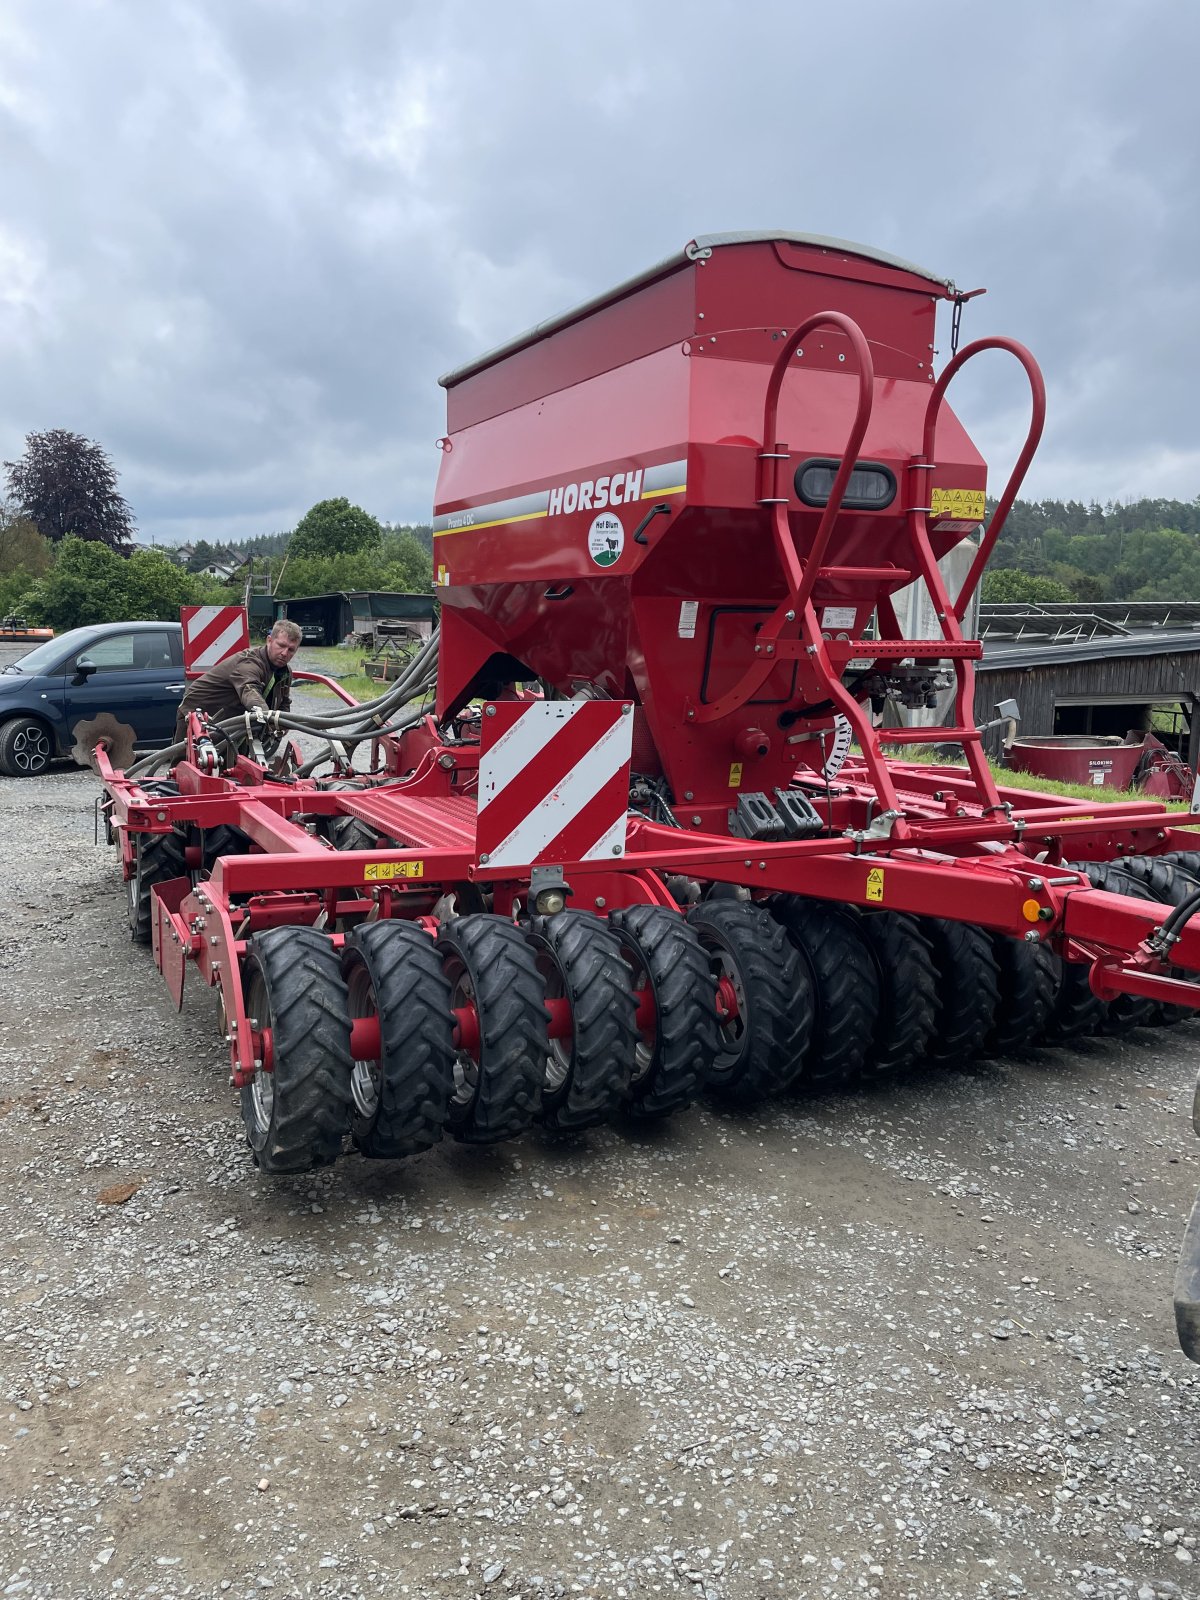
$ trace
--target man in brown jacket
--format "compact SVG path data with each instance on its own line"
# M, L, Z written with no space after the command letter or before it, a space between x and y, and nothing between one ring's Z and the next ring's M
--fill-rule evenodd
M301 632L297 623L281 618L274 625L265 645L248 649L219 663L208 672L190 683L179 705L175 730L176 743L186 739L187 718L191 711L200 711L216 722L247 712L257 713L255 720L262 721L269 712L290 710L292 677L288 664L300 646Z

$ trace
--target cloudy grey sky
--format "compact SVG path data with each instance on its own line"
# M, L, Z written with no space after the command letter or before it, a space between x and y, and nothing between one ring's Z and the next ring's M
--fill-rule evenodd
M317 499L343 493L388 521L428 518L444 416L438 374L711 232L773 228L835 235L880 247L989 294L966 309L964 336L1006 332L1030 345L1048 376L1050 420L1026 493L1087 499L1200 494L1200 5L1184 0L608 0L592 7L551 0L0 0L0 459L13 459L28 431L64 426L98 440L114 459L145 538L222 540L288 528ZM956 404L1000 481L1025 427L1021 387L997 357L986 378L956 392Z

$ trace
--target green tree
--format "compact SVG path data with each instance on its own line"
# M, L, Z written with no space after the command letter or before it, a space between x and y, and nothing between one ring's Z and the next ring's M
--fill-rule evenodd
M54 627L58 631L94 623L133 620L178 620L181 605L209 602L217 597L227 600L227 592L203 579L191 578L159 550L136 551L126 560L101 543L67 539L58 548L52 569L30 586L21 600L28 619Z
M392 530L384 540L381 554L387 579L376 587L402 592L421 593L431 589L433 581L433 569L430 548L420 539L419 530Z
M1200 499L1189 502L1157 498L1104 506L1073 501L1015 502L1000 536L994 558L1000 568L1059 578L1081 599L1149 597L1154 594L1171 599L1200 598L1185 545L1160 546L1151 536L1162 534L1184 537L1192 547L1200 548ZM1164 571L1156 564L1164 553L1169 565Z
M1180 600L1200 597L1200 545L1195 537L1173 528L1139 529L1125 536L1122 561L1113 575L1114 597L1142 600Z
M239 543L243 554L260 560L261 571L261 558L279 556L283 555L292 536L290 532L279 532L271 534L259 535Z
M1071 591L1065 584L1052 578L1032 575L1025 572L1008 569L992 569L985 572L981 598L986 603L1045 603L1069 601L1073 598Z
M19 506L46 538L56 541L72 537L86 541L96 541L121 551L129 546L135 527L132 511L117 489L118 474L100 445L65 429L28 433L24 454L18 462L4 462L10 491Z
M1105 580L1083 574L1078 574L1070 580L1069 584L1073 597L1082 602L1104 602L1108 597Z
M298 523L289 545L289 553L293 559L305 557L324 558L358 554L380 546L384 530L377 519L342 497L321 501L314 505Z
M195 602L196 583L160 550L136 550L123 565L123 617L117 620L178 620L180 607Z
M427 553L432 554L433 545L432 524L420 524L410 525L385 523L383 526L385 535L404 534L410 535L425 549Z
M216 552L214 547L204 540L198 540L193 547L193 552L186 564L186 570L191 573L198 573L216 558Z
M72 539L62 541L53 568L28 591L30 618L59 631L91 623L123 620L120 576L126 563L104 544Z
M30 620L32 609L28 602L31 580L28 574L22 571L10 574L0 574L0 619L13 615Z
M432 566L430 556L410 534L389 533L378 549L326 558L304 556L290 559L280 578L277 593L280 598L335 592L382 590L397 592L428 593L432 587Z
M31 520L15 508L0 504L0 576L11 577L24 574L29 582L49 570L53 559L52 547Z

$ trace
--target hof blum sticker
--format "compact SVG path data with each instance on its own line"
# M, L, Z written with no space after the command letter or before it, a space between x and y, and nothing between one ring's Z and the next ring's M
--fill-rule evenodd
M588 549L592 560L597 566L608 567L617 562L624 548L624 530L620 519L612 512L605 512L595 517L591 524L588 535Z

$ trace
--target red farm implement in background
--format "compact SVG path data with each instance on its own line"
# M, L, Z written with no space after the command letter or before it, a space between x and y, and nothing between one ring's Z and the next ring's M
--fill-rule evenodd
M996 786L973 721L973 667L981 646L962 632L967 608L1043 428L1043 381L1029 352L1006 338L972 343L934 373L935 311L970 297L914 266L860 246L792 234L702 238L652 270L445 377L449 410L433 517L441 630L371 704L215 724L193 714L185 743L120 773L98 753L127 882L130 923L179 1000L189 965L216 987L250 1146L265 1172L294 1173L336 1159L347 1135L365 1156L410 1156L444 1136L489 1143L529 1128L582 1129L617 1112L652 1118L680 1110L701 1092L743 1102L1106 1031L1174 1020L1200 1005L1200 859L1174 817L1152 802L1094 806ZM945 399L957 371L984 350L1017 360L1032 389L1029 434L985 533L985 466ZM1175 1288L1181 1343L1200 1360L1200 1222L1192 1217ZM896 595L915 584L931 600L935 637L904 637ZM922 713L949 689L951 724L880 727L885 703ZM882 746L957 745L964 765L896 761ZM977 541L965 580L948 592L943 557L965 540Z

